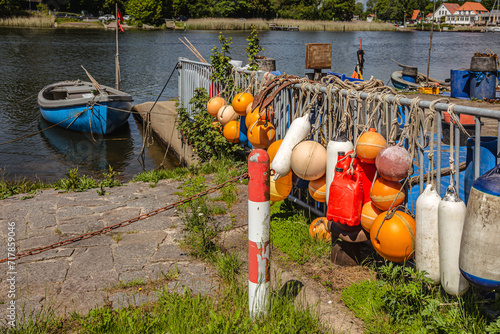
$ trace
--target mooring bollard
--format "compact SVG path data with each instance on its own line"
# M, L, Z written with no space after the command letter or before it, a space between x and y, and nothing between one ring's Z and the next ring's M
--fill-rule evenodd
M269 298L270 280L270 174L269 169L270 165L268 153L264 150L260 149L255 149L250 154L248 160L248 171L250 177L248 187L248 219L249 259L249 308L251 317L254 318L264 314L267 308Z

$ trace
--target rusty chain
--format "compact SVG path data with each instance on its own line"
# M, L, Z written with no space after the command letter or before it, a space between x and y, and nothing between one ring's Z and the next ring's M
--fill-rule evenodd
M249 173L244 173L230 180L224 182L216 186L199 193L176 202L125 221L109 226L103 228L99 230L83 234L76 237L57 242L50 245L29 250L23 253L18 253L13 257L11 257L0 259L0 264L9 261L14 261L27 256L34 255L53 249L96 236L107 233L117 228L129 225L133 223L153 216L201 197L207 195L233 183L249 178Z

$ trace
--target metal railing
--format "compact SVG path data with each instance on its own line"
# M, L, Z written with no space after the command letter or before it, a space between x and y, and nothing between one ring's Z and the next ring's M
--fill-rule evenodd
M374 124L378 131L387 137L391 122L396 114L400 116L402 130L409 125L410 110L416 99L400 95L369 93L337 88L324 84L313 84L299 83L290 86L277 93L273 101L274 115L273 124L276 129L276 139L282 139L294 118L303 116L305 112L311 112L313 122L318 121L311 138L326 145L332 139L338 126L338 114L344 112L343 108L348 105L352 111L351 130L353 143L362 132L362 126L370 116L374 117ZM473 145L468 144L473 151L469 158L474 161L473 168L473 180L480 176L482 133L485 132L485 122L490 135L496 138L496 164L500 163L500 110L454 105L452 111L457 115L472 115L475 124L468 126L469 135L480 140L473 140ZM440 187L445 181L441 175L442 170L450 166L447 151L449 147L442 143L443 132L448 131L443 126L443 113L449 109L450 103L436 103L434 107L435 113L434 158L437 189L443 196L445 188ZM199 82L209 88L210 82L207 75L210 71L207 64L192 62L183 59L180 72L181 80L179 84L179 95L186 107L194 89ZM428 169L430 131L420 127L416 139L421 144L417 149L417 158L415 164L418 176L419 194L424 190L424 175ZM253 88L259 89L264 72L253 75L248 71L237 69L236 84L244 91L253 81ZM311 199L307 190L294 189L291 198L307 206L317 214L326 211L325 206ZM464 183L464 178L458 172L466 159L463 148L454 150L453 164L455 172L454 183L458 190ZM452 124L455 149L460 147L461 137L465 135L456 124ZM419 100L417 106L428 113L432 101ZM382 103L381 111L373 115L368 108L373 106L373 101ZM331 96L338 96L333 102ZM188 62L194 67L187 67ZM197 74L201 78L194 78ZM183 73L185 70L191 73Z

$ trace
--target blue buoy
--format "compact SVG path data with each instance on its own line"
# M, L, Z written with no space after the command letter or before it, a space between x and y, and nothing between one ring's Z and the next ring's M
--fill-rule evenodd
M470 283L482 289L488 290L492 290L500 288L500 245L498 241L500 237L500 166L499 164L476 180L471 188L463 230L460 248L459 267L462 274Z
M302 189L308 189L309 183L310 182L299 177L294 173L292 175L292 182L295 187Z
M416 78L415 76L403 75L402 74L402 79L408 82L415 83L416 83Z
M480 138L480 168L479 175L482 175L492 168L496 165L497 137L489 136L484 136ZM474 181L474 173L475 151L475 137L467 139L467 144L466 167L464 181L464 186L465 202L467 205L470 190Z
M479 99L493 99L496 97L497 75L497 71L493 72L471 72L470 87L470 98Z
M240 119L240 126L239 141L242 146L246 146L244 145L247 144L248 141L247 134L248 129L247 129L245 121L246 117L247 116L241 116Z
M451 69L450 72L450 81L451 89L450 96L456 98L470 98L470 71L463 69L455 70Z

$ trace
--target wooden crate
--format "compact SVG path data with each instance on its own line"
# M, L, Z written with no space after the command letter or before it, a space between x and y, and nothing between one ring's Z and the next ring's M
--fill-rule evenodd
M331 60L332 48L331 43L306 43L305 62L305 69L331 69Z

